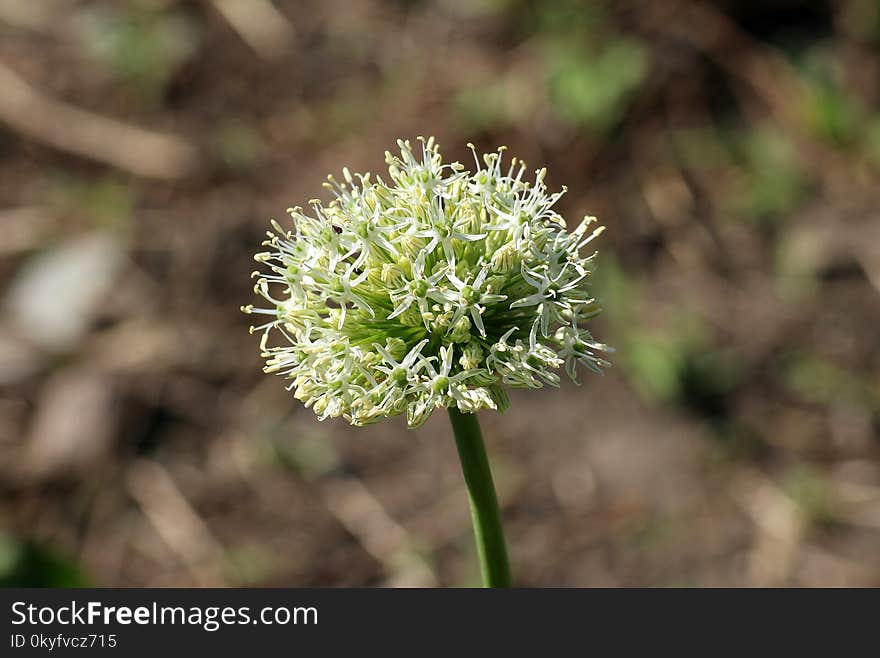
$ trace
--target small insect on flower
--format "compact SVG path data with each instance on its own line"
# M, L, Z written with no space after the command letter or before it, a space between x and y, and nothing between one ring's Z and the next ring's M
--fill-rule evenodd
M270 303L268 308L243 307L244 312L267 316L267 322L251 329L261 333L265 370L288 378L295 397L314 410L319 419L342 416L359 426L406 412L410 428L422 425L437 407L454 407L469 414L485 408L503 411L507 404L506 386L535 388L558 384L560 367L575 381L577 362L596 372L609 365L601 356L611 349L594 339L584 325L601 310L588 289L594 253L582 257L581 252L603 229L590 230L595 218L587 217L571 232L553 207L566 190L550 194L544 182L546 170L539 170L533 183L524 181L525 164L514 159L502 172L503 148L479 158L472 144L476 171L469 172L458 162L444 165L435 139L421 139L418 158L409 141L398 141L400 156L386 152L389 181L343 170L344 183L330 177L325 185L336 197L328 206L312 200L310 214L298 207L290 210L294 225L288 231L273 221L265 251L255 256L269 271L255 273L255 291Z

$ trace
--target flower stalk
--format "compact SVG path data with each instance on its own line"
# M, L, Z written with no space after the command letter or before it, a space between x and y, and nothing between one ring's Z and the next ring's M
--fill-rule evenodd
M505 588L511 586L511 576L498 503L490 467L476 413L463 413L451 406L448 411L468 493L483 586L489 588Z
M353 174L344 167L342 182L329 175L326 186L335 198L327 205L312 199L309 212L298 206L288 210L293 221L285 227L274 221L256 261L261 264L254 289L264 300L264 307L244 306L242 310L261 319L250 330L260 334L266 372L284 376L293 395L321 419L342 417L358 427L405 414L409 428L421 427L436 409L448 409L467 487L484 586L510 587L510 573L495 490L476 414L481 408L503 412L509 407L508 389L559 386L562 372L576 383L578 364L600 374L609 364L603 356L612 349L594 339L586 325L602 310L590 287L595 255L587 250L602 231L588 215L572 229L554 208L566 190L549 191L544 167L528 178L526 164L515 158L504 164L504 147L480 157L472 144L473 170L459 162L445 163L434 138L419 138L420 146L398 139L399 154L386 153L387 177Z

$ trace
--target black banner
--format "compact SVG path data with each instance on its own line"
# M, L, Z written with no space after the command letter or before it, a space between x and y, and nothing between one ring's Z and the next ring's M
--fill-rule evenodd
M537 652L545 656L568 650L586 654L599 647L619 651L693 647L709 651L734 648L753 649L774 637L789 646L807 643L815 650L824 642L837 651L869 641L876 647L874 624L879 597L877 591L850 592L682 590L535 590L125 589L0 589L5 634L0 642L0 656L64 654L122 656L188 655L193 652L221 655L334 655L348 650L395 655L445 651L460 655Z

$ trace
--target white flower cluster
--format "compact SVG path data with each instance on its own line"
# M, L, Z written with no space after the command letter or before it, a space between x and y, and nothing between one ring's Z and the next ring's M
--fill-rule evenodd
M610 349L594 340L583 324L601 310L587 288L594 254L582 258L580 252L602 229L589 230L595 218L587 217L574 231L566 231L564 220L552 208L566 190L551 194L544 183L546 169L539 170L533 184L523 180L525 165L514 158L506 172L502 172L502 148L479 159L472 145L477 171L468 173L460 163L444 164L434 139L421 139L421 158L416 157L409 142L399 141L400 156L385 152L390 183L343 169L344 181L325 184L337 197L327 206L311 200L312 215L293 207L294 229L287 231L273 221L266 252L255 255L270 271L257 274L255 290L272 305L266 309L244 306L244 312L270 316L265 324L251 329L261 332L265 371L290 378L289 389L322 419L341 416L358 426L406 412L410 428L422 425L436 407L455 406L464 413L486 408L504 411L508 403L504 386L537 388L561 381L557 372L562 366L573 380L578 362L599 373L608 364L600 355Z

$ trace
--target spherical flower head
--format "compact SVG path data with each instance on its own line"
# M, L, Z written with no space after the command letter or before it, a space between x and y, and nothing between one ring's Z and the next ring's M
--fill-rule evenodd
M434 139L419 138L418 156L408 141L398 141L400 156L386 152L388 181L343 170L343 182L327 177L335 199L327 206L312 200L310 214L297 207L289 210L294 222L289 231L273 221L265 252L255 255L268 271L255 273L256 291L269 302L270 308L243 307L244 312L268 316L267 322L251 330L261 332L265 370L290 379L289 390L321 419L342 416L359 426L406 412L410 428L423 425L435 408L453 406L470 413L486 408L503 411L509 403L505 387L537 388L559 384L561 368L575 381L577 363L597 372L609 364L601 356L610 349L594 340L584 324L601 310L588 288L594 254L580 254L601 231L588 216L572 232L553 208L566 189L550 194L544 182L547 170L539 169L533 182L525 181L526 165L515 159L502 171L503 149L479 157L471 144L476 168L471 172L459 163L444 164Z

